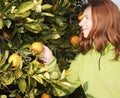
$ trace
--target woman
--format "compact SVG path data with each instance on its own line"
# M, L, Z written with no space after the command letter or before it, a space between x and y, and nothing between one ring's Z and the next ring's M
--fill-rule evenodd
M120 96L120 80L119 76L120 72L120 13L117 7L112 1L108 0L94 0L85 8L87 9L84 10L82 22L81 20L79 24L81 26L82 30L80 34L80 45L79 43L80 49L80 54L77 55L75 59L71 64L70 66L71 74L67 77L67 81L71 84L71 87L66 88L62 87L58 90L57 91L58 96L63 96L63 95L72 93L75 89L81 85L83 88L85 93L88 98L119 98ZM51 71L59 71L59 69L56 63L56 60L49 49L45 46L44 48L45 48L43 52L44 54L44 58L42 58L51 68L50 72Z

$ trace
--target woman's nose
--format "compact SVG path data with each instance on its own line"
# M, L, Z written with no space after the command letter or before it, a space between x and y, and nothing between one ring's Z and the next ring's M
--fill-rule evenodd
M79 23L79 25L81 28L83 24L83 20L82 19Z

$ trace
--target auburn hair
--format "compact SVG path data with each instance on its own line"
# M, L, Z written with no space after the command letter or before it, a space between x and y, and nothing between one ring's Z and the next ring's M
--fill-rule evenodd
M105 48L108 42L110 42L115 48L115 59L117 59L120 53L120 12L117 6L110 0L94 0L88 4L87 7L90 6L91 6L92 19L93 25L92 23L92 28L87 38L85 38L84 39L83 34L81 30L80 37L80 44L79 44L81 52L84 54L88 52L91 48L92 50L93 45L94 43L94 45L97 50L97 51L101 53Z

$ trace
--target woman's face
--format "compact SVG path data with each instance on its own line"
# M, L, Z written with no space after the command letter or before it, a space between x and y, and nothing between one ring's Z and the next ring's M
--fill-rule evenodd
M84 38L87 38L92 28L92 21L91 10L91 6L87 7L84 11L83 15L83 19L80 21L79 26L81 26L83 33Z

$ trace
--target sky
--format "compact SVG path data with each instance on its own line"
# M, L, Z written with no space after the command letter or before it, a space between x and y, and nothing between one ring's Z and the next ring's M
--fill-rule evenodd
M112 1L117 5L120 10L120 0L110 0Z
M110 0L112 1L117 5L120 10L120 0ZM88 0L83 0L87 3Z

